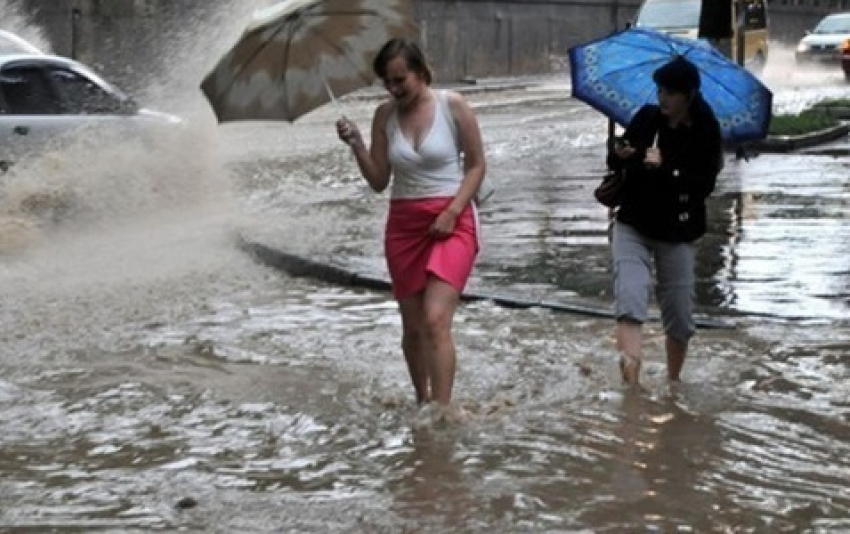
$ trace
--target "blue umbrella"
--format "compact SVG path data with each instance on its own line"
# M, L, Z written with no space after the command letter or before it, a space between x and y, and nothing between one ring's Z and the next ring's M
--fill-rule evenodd
M704 98L712 108L720 124L723 138L731 143L764 138L767 134L772 108L772 92L752 74L727 58L705 41L679 38L644 28L631 28L594 41L575 46L569 50L571 69L572 95L600 111L622 126L627 126L639 108L648 103L657 103L657 88L652 78L653 71L681 54L698 68L701 78L701 91Z

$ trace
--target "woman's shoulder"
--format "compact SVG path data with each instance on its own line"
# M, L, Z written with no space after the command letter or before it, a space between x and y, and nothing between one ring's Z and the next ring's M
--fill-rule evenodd
M395 111L396 107L396 103L393 99L388 99L383 101L376 107L375 114L378 115L386 115L391 113Z
M692 117L699 123L703 125L708 125L712 126L718 123L714 110L708 102L700 94L698 98L692 105Z
M647 104L639 108L632 118L627 129L637 132L652 131L652 132L656 131L659 125L658 119L660 115L660 110L659 106L652 104Z
M659 106L654 104L646 104L639 108L638 110L630 121L630 127L638 130L649 129L656 130L659 125L659 118L661 115Z
M458 91L450 89L437 89L435 92L445 98L447 102L452 103L456 103L463 102L464 98L462 94Z
M655 104L645 104L639 108L635 115L633 120L638 118L645 119L653 119L657 117L660 111L660 107Z
M386 124L391 116L395 113L396 107L396 103L392 100L387 100L378 105L374 113L374 119L376 123L382 124Z
M435 91L436 97L444 101L454 113L469 107L465 97L460 92L449 89L437 89Z

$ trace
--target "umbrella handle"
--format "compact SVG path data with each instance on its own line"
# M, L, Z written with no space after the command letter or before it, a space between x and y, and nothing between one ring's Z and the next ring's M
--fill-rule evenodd
M322 74L322 80L329 97L332 103L336 109L340 116L341 120L348 122L350 122L348 118L344 114L342 109L323 73ZM349 135L345 140L348 145L353 147L356 139L353 133Z
M335 108L342 114L340 106L329 84L322 73L322 80L331 101Z

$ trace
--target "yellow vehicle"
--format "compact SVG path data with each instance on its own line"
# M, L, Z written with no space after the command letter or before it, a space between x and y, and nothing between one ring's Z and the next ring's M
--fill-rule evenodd
M731 59L737 59L738 27L738 5L743 6L744 51L744 63L750 70L759 71L764 67L768 56L768 34L767 0L731 0L732 11L730 20L731 48L728 52ZM638 11L634 24L637 27L646 27L681 37L694 39L698 38L700 15L703 0L645 0Z

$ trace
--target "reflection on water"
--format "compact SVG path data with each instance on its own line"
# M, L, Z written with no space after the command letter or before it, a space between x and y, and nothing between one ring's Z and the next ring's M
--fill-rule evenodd
M846 261L850 248L843 236L850 226L850 199L846 196L848 162L837 159L820 157L763 155L743 165L740 173L722 184L718 195L712 200L713 234L726 261L714 282L725 289L728 306L750 313L766 313L785 317L828 318L846 318L850 309L850 280ZM725 227L729 240L722 244L719 236Z
M734 510L733 503L721 493L712 488L708 479L713 469L713 461L721 451L721 441L711 413L694 413L673 396L654 400L626 393L615 411L611 431L616 441L609 446L614 461L602 491L609 497L586 515L585 519L592 524L607 517L617 517L614 528L627 530L634 525L646 524L649 529L663 532L684 530L689 531L720 530L743 526L744 522L739 510L730 521L723 519L729 510ZM700 521L692 515L695 509L704 509L707 500L715 510Z
M409 452L400 456L393 468L398 474L390 489L394 497L393 512L406 519L411 528L424 531L434 531L473 527L480 504L469 490L470 483L463 474L462 457L457 453L459 429L434 429L425 427L411 429Z
M27 531L368 532L742 531L769 532L850 530L848 362L850 331L848 308L846 160L839 158L761 155L748 163L729 161L710 205L712 226L700 245L699 302L710 313L736 316L736 330L700 330L679 387L671 389L664 376L663 334L656 323L647 324L645 392L623 392L617 373L611 321L541 309L506 309L489 302L467 303L457 313L457 421L414 405L398 343L401 324L389 295L291 278L255 264L235 246L237 231L275 247L381 275L381 233L387 198L368 193L347 150L335 140L332 111L322 110L293 125L244 125L208 130L204 149L168 141L141 154L119 147L83 163L58 151L51 161L74 163L14 177L22 191L73 190L82 214L69 225L35 225L29 245L5 249L0 275L0 527ZM591 188L600 180L605 123L594 113L564 97L520 103L527 94L476 94L497 195L482 210L485 245L472 287L531 298L588 300L602 307L610 304L606 212L592 201ZM347 113L366 125L374 102L343 101ZM21 205L6 197L3 209Z

